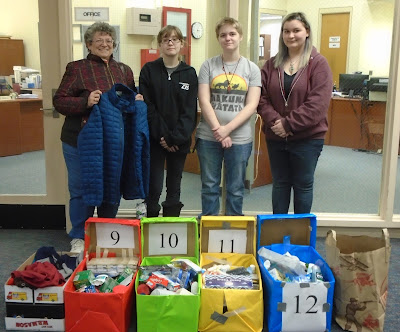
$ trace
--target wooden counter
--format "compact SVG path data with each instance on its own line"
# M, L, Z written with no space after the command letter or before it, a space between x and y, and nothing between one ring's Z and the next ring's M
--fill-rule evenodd
M349 148L375 151L382 149L383 141L383 135L386 107L386 102L370 101L364 101L360 99L352 98L332 97L328 112L328 131L325 137L325 144L330 145ZM272 183L272 175L270 169L269 157L264 134L261 130L261 119L255 125L254 156L254 172L255 178L252 184L252 188L258 187ZM200 172L198 157L196 152L187 155L184 171L199 174ZM195 134L193 132L192 139L194 144ZM198 121L200 116L200 111L198 114Z
M0 100L0 157L3 156L17 155L26 152L40 150L44 150L44 138L43 113L40 109L42 106L42 99L19 99L15 100Z
M383 135L386 107L386 102L364 100L353 98L332 97L328 113L328 123L329 125L325 140L325 144L330 145L358 149L375 151L381 149L383 144Z

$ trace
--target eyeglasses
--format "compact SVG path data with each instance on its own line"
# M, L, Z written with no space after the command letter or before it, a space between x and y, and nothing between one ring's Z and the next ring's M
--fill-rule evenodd
M169 44L169 42L172 42L174 44L179 44L177 43L181 42L181 40L177 38L163 38L162 41L163 44Z
M97 45L102 45L104 43L107 45L112 46L114 42L112 39L108 39L106 40L102 39L98 39L92 42L95 43Z

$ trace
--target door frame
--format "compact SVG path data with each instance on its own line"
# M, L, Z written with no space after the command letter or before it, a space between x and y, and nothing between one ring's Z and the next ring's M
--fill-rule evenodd
M321 42L322 34L321 36L322 19L323 15L328 14L333 14L348 13L349 15L349 25L348 38L347 45L346 66L346 72L348 72L348 69L350 57L350 51L351 32L353 12L353 8L351 7L337 7L333 8L321 8L319 11L318 25L319 29L318 34L318 38L316 42L317 44L317 49L320 50L321 48Z
M52 107L52 90L57 88L64 72L66 64L72 59L72 47L71 0L38 0L39 20L38 26L39 32L39 44L42 76L43 112L44 136L45 163L46 175L46 194L8 195L0 195L0 204L12 206L35 206L39 205L48 206L68 206L68 200L67 181L65 165L61 147L60 134L63 121L63 116L53 117ZM66 210L66 217L68 221L68 213ZM59 221L54 221L55 225Z

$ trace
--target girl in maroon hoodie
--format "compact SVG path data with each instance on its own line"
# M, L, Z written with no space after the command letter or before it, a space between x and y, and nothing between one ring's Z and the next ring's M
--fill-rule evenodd
M262 91L258 111L263 120L273 180L273 189L272 193L273 213L288 214L292 187L294 194L294 213L309 213L312 207L314 174L318 159L323 147L325 133L328 129L327 116L333 86L332 74L326 59L312 45L312 35L310 25L302 12L296 12L288 15L283 19L277 55L266 62L262 69Z

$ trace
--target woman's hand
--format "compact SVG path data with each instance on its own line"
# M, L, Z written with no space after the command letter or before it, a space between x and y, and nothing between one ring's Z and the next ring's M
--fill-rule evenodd
M136 100L144 101L144 99L143 95L139 94L136 94L135 99Z
M168 146L163 136L160 141L160 145L165 149L170 152L177 152L179 149L179 147L175 145L171 147Z
M93 105L98 104L99 101L101 97L102 93L100 90L96 90L91 92L88 98L87 107L87 108L91 108Z
M227 137L230 135L230 131L228 130L226 126L220 126L217 128L213 129L213 135L215 139L219 142L221 142Z
M221 142L222 148L226 149L231 147L232 145L232 141L229 135L228 137L224 138Z
M274 133L280 137L285 138L293 134L291 133L287 133L284 128L282 124L282 122L279 118L279 120L276 120L274 124L271 128L271 129Z

